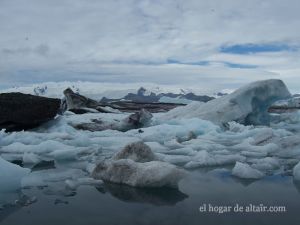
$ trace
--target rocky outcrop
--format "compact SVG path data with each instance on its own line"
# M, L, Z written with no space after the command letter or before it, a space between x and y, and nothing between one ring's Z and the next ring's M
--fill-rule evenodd
M29 129L34 128L54 118L60 110L61 100L52 98L41 97L32 95L19 93L2 93L0 96L0 129L6 129L7 132L25 130Z

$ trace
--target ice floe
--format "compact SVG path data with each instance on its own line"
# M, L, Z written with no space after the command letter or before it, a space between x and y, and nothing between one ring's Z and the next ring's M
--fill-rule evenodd
M240 178L253 179L258 179L264 177L264 174L260 171L251 167L247 164L246 163L236 162L236 163L232 171L232 175L236 176Z
M13 191L19 189L21 186L21 179L27 175L29 174L30 170L25 168L21 168L20 166L13 164L5 160L0 157L0 172L1 170L0 177L0 192L7 191Z

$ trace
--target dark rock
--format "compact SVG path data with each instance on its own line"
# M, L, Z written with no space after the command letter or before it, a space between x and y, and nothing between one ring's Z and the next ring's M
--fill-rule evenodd
M107 103L107 106L118 110L122 112L138 112L142 109L144 109L152 113L162 112L166 112L179 106L183 106L186 104L167 103L156 102L152 103L133 102L131 101L115 101L113 102Z
M66 96L67 108L68 110L72 109L91 108L95 108L99 105L98 102L92 99L88 98L84 96L73 92L72 89L68 88L64 91L65 98Z
M134 128L144 127L146 125L150 122L152 117L153 117L151 113L144 109L142 109L138 112L134 113L130 115L127 119L128 124L132 126Z
M10 162L14 164L15 164L21 167L23 167L23 161L21 160L14 160Z
M55 162L54 160L46 161L44 161L44 160L34 165L31 169L33 171L44 170L57 168L55 166Z
M117 120L110 122L103 121L98 119L94 119L90 122L74 125L74 128L81 130L88 130L93 132L98 131L108 130L108 129L121 131L123 132L127 131L131 129L135 129L140 128L146 126L150 123L152 117L151 113L143 109L138 112L132 114L127 117L121 121Z
M102 106L107 106L101 104L97 101L86 97L77 93L74 93L71 88L67 88L64 92L65 98L66 109L75 113L75 114L94 113L102 112L103 113L109 113L114 111L108 109Z
M2 93L0 96L0 129L6 129L7 132L25 130L34 128L52 119L56 116L60 109L61 101L60 99L49 98L20 93Z
M216 98L205 95L201 96L196 95L193 93L189 93L180 97L183 98L194 101L207 102L214 99Z

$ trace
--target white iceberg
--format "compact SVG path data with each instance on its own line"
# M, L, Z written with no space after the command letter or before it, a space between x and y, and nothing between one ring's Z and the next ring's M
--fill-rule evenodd
M194 168L208 166L218 166L222 165L233 164L237 161L244 161L245 159L246 158L237 154L231 155L212 155L208 153L209 152L202 150L204 151L199 151L195 157L189 162L185 165L185 168Z
M269 107L277 100L287 99L291 97L291 95L284 83L281 80L271 79L251 83L243 87L228 95L213 100L206 103L202 103L194 102L184 107L178 107L161 116L160 119L189 118L197 117L198 118L211 121L219 125L223 125L231 121L235 121L244 124L255 124L253 125L269 124L270 120L270 116L268 112Z
M114 183L123 184L136 187L177 187L179 181L183 176L184 172L180 169L173 165L168 163L159 161L153 161L157 159L157 157L151 150L149 146L148 146L142 142L136 142L128 145L122 150L115 155L112 160L108 160L100 162L93 171L92 176L93 178Z
M168 163L157 161L153 161L149 162L141 163L136 162L130 159L123 159L119 160L112 160L99 163L95 169L92 174L93 178L114 183L123 184L136 187L172 187L176 188L180 179L184 176L184 172L175 166Z

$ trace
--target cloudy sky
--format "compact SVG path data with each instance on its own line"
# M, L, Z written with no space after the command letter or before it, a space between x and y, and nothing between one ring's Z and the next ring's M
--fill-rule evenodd
M193 87L235 88L246 82L259 79L276 78L283 79L293 91L300 91L300 0L141 0L0 0L0 87L47 81L81 80L105 82L151 82L161 84L176 84Z

